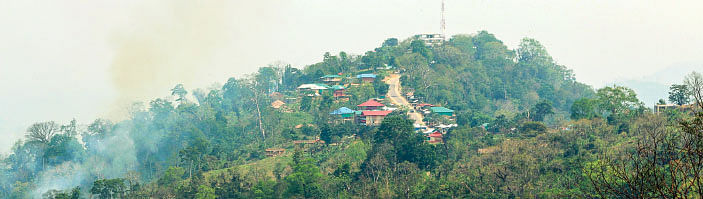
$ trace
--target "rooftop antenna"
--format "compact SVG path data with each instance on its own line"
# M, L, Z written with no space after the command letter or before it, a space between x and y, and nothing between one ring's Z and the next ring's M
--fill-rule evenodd
M445 5L444 0L442 0L441 5L441 20L440 24L441 26L441 32L443 39L445 36L446 25L445 20Z

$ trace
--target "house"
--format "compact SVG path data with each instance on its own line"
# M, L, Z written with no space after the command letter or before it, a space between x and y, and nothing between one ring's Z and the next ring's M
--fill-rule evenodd
M437 132L443 133L443 134L448 132L449 130L450 129L459 126L456 124L448 124L450 125L438 124L440 125L436 125L435 128L439 131Z
M293 143L296 144L306 145L309 144L314 144L318 143L323 144L326 142L323 140L317 139L315 140L294 140Z
M322 81L326 83L336 83L341 82L342 77L339 75L326 75L322 77L321 76Z
M417 104L416 107L415 105L416 109L420 110L421 109L426 109L428 107L434 107L434 105L426 103L419 103L421 104Z
M296 147L301 149L304 151L312 153L317 151L321 150L321 147L325 145L325 141L321 140L318 138L319 139L311 140L294 140L293 143Z
M428 139L425 141L432 144L438 143L442 143L443 139L443 134L438 132L434 132L428 135L427 136Z
M296 88L300 91L312 91L319 94L322 90L330 89L329 88L329 86L322 84L303 84Z
M445 39L444 35L440 34L421 34L417 37L421 40L428 46L437 46L442 44L445 40Z
M346 107L342 107L338 109L330 113L330 114L334 115L338 115L344 121L351 121L353 120L356 112Z
M673 110L677 109L681 111L686 112L693 110L695 108L695 104L682 105L680 106L676 104L658 104L654 106L654 111L655 113L659 113L663 112L667 110Z
M659 113L664 111L666 110L675 109L679 107L678 105L674 104L658 104L654 106L654 111L655 113Z
M386 116L392 112L393 111L362 111L362 117L364 118L361 122L366 125L371 126L380 125L382 121Z
M385 106L385 105L382 104L373 99L369 99L369 100L361 104L357 105L361 110L378 110Z
M340 85L334 85L336 86L332 86L331 89L334 90L333 96L336 97L341 97L345 96L345 87Z
M377 76L374 74L360 74L356 76L359 80L360 78L363 83L373 83L375 80Z
M452 117L450 116L454 116L454 110L448 109L444 107L430 107L431 112L436 113L440 115Z
M278 109L285 105L286 103L280 100L277 100L271 103L271 107L275 109Z
M268 157L275 157L281 155L285 152L285 149L281 148L267 148L269 149L265 149L265 155Z

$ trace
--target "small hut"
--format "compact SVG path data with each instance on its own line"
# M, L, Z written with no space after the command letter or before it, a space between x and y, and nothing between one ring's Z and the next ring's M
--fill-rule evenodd
M274 157L282 155L285 151L285 149L281 148L267 148L269 149L265 149L265 155L268 157Z

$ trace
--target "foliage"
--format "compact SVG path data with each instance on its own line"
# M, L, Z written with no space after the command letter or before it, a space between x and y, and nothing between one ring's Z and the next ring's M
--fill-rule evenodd
M81 186L85 197L110 198L591 198L628 197L612 189L641 197L656 197L665 195L647 190L664 187L697 197L699 182L692 171L698 169L701 113L686 112L668 113L652 116L629 87L613 86L595 90L577 81L573 72L555 61L540 42L529 38L522 39L517 49L510 49L492 34L482 31L470 35L455 35L440 45L428 46L416 37L404 40L389 38L378 47L361 55L324 53L322 61L299 69L280 63L259 68L256 73L240 78L230 78L223 86L188 91L182 83L170 90L173 97L159 98L132 106L128 120L115 122L99 118L87 125L79 125L75 120L67 123L39 122L28 127L26 139L16 142L10 154L0 158L0 198L31 198L42 192L54 198L81 198ZM415 131L413 123L401 109L385 117L380 126L366 126L340 120L328 113L343 106L352 108L368 99L381 97L389 91L383 76L399 71L404 92L412 91L418 100L456 110L456 118L425 113L425 119L431 123L458 124L455 128L441 130L443 142L428 143L426 135ZM321 83L320 76L339 74L347 96L335 97L329 89L318 93L295 91L300 84ZM693 73L684 84L694 92L701 78ZM360 82L355 75L375 73L379 76L371 83ZM63 190L43 187L51 179L61 182ZM276 109L269 106L275 100L285 101L285 107ZM664 176L675 181L643 177L649 175ZM285 151L280 154L267 153L266 149Z
M689 103L689 92L687 86L682 84L683 85L674 84L670 86L669 97L669 101L676 104L680 106Z

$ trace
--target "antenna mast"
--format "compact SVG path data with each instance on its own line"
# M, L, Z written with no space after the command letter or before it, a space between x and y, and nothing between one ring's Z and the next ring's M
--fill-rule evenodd
M443 39L445 36L446 25L445 20L445 7L444 0L442 0L441 9L441 32Z

